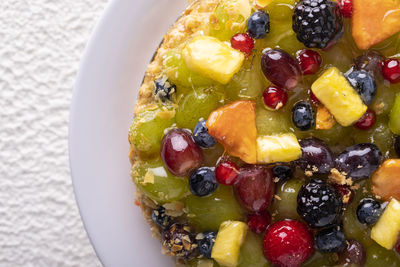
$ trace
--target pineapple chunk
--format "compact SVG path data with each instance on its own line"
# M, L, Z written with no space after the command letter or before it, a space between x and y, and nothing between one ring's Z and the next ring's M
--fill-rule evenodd
M223 1L222 4L225 10L229 16L240 16L242 17L245 22L249 16L250 18L251 12L251 8L250 4L248 0L230 0L228 1Z
M244 54L232 48L228 45L213 37L205 36L196 37L186 45L182 52L183 57L186 64L189 69L204 76L212 79L222 84L226 84L230 81L234 74L238 72L242 65L245 58Z
M256 0L256 3L258 6L263 8L269 5L270 3L274 1L275 0Z
M321 130L328 130L332 128L336 123L336 122L332 115L326 107L321 105L317 107L316 124L316 129Z
M392 198L400 199L400 159L390 159L386 160L374 174L372 177L372 190L374 194L379 196L385 200L389 200Z
M333 67L329 69L313 83L311 90L315 95L331 113L335 118L337 122L343 126L349 126L358 121L367 110L367 106L363 103L361 98L352 86L336 67Z
M383 247L389 250L393 248L398 240L398 236L400 232L400 202L395 199L392 199L386 208L376 225L372 228L371 233L371 238Z
M216 239L215 243L212 249L211 257L215 260L221 265L227 267L234 267L238 265L240 250L240 248L245 238L248 228L246 223L238 221L224 221L220 226Z
M288 162L296 160L302 156L302 151L298 141L295 135L291 133L287 133L289 134L285 134L274 136L259 136L257 139L257 159L258 163Z

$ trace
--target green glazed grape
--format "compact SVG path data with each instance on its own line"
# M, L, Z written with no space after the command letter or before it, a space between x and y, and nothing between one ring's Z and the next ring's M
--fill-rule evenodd
M213 88L208 88L204 89L195 89L180 100L178 108L177 107L176 121L179 127L186 128L193 130L198 121L202 118L206 120L212 111L213 111L223 104L224 96L223 94Z
M300 218L297 212L297 198L298 192L304 183L305 182L299 179L294 178L277 187L276 195L282 200L275 199L272 207L274 211L272 213L276 213L275 220L280 221L278 220L291 219L298 219Z
M294 0L273 0L272 2L267 5L266 10L269 14L270 18L270 20L274 22L277 21L292 21L293 10L296 3L296 1Z
M349 137L349 133L352 131L351 127L344 127L337 123L330 129L328 130L314 130L313 133L314 136L326 142L329 146L337 145L339 142L342 143L346 141L350 142ZM350 143L347 145L351 145Z
M228 220L243 220L244 218L240 206L236 200L231 187L219 185L219 189L211 195L206 197L199 197L191 195L186 198L186 208L188 212L187 218L192 225L198 228L199 231L217 231L221 223Z
M267 110L259 105L257 108L256 121L257 130L259 135L270 135L290 132L292 127L291 116L290 112L287 108L288 104L282 109L278 111L271 111Z
M164 135L164 130L172 126L175 122L175 112L173 109L161 108L154 108L156 109L144 111L134 118L132 125L130 126L129 137L130 143L143 155L148 156L152 156L160 153L161 141Z
M305 267L317 267L315 266L322 267L327 267L336 266L336 265L332 256L332 254L324 254L317 251L302 265L300 266Z
M394 104L390 114L389 127L392 132L396 134L400 134L400 93L396 95Z
M208 149L203 149L203 165L212 167L216 165L217 162L224 152L225 151L222 145L218 143L213 147Z
M377 243L373 242L367 247L366 248L366 267L375 267L380 266L391 267L400 266L400 260L396 253L392 250L388 250L378 245Z
M270 266L263 253L263 238L249 230L243 243L240 252L240 257L238 267L266 267Z
M189 191L188 186L188 179L177 177L168 172L163 163L160 159L151 161L145 162L137 162L133 165L131 174L133 181L138 189L148 197L156 202L161 204L179 200Z
M207 259L201 258L203 259L194 259L188 262L189 266L190 267L219 267L219 266L216 262L211 259Z

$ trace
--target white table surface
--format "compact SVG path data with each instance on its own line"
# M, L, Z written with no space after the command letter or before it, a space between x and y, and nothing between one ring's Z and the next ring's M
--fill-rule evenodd
M91 32L107 3L107 0L0 0L0 266L14 267L45 266L83 266L88 267L101 266L84 231L72 190L68 159L68 118L73 85L80 59Z

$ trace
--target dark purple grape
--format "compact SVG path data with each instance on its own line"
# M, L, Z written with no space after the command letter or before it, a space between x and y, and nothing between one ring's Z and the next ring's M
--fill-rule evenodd
M310 171L316 174L328 174L334 166L334 158L332 152L328 146L322 140L315 138L310 138L308 139L304 139L299 142L302 150L302 156L297 162L298 166L305 171Z
M376 171L382 162L383 158L382 153L379 148L375 145L370 143L365 143L359 144L346 148L335 160L335 165L336 169L340 171L345 173L347 177L351 177L355 181L368 178Z
M339 264L345 266L350 266L354 265L359 266L364 266L366 262L366 253L364 248L362 244L355 240L348 240L346 248L343 252L339 253Z
M394 145L395 151L398 157L400 157L400 136L396 136L395 140L395 144Z
M385 59L379 52L370 50L371 51L368 51L364 54L358 57L354 60L355 68L357 70L364 70L368 72L372 75L377 79L378 79L382 77L381 70L381 64L384 60Z
M338 252L344 249L346 245L346 238L344 233L342 227L338 226L331 226L331 227L323 229L318 232L317 233L315 237L315 245L318 250L322 252L327 253Z
M293 90L297 86L301 79L301 70L299 65L295 58L294 58L286 52L280 49L270 49L263 52L261 62L261 66L264 74L268 80L279 87L289 90Z

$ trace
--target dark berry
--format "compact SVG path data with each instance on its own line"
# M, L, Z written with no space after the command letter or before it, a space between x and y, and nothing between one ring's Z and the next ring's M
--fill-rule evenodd
M303 74L306 75L313 74L317 73L321 66L322 62L322 58L319 53L313 50L305 49L300 51L297 57L300 66Z
M377 93L377 85L375 80L373 76L366 71L364 70L354 70L346 76L348 77L347 78L350 83L356 90L365 104L368 106L372 103Z
M176 86L168 81L167 77L165 76L163 76L155 81L155 91L154 93L157 99L158 98L164 102L172 99L173 96L176 95Z
M292 120L295 126L302 131L310 130L313 127L314 123L314 116L311 104L307 102L303 101L299 101L301 102L296 103L292 110Z
M346 249L339 253L339 261L338 263L342 266L354 266L352 265L359 266L365 266L366 260L366 253L365 249L361 243L355 240L349 240L348 239Z
M169 226L169 225L171 221L171 217L167 215L164 207L160 206L152 211L152 215L151 215L153 222L163 229L164 229Z
M323 229L318 232L315 237L315 243L317 250L318 250L325 253L329 253L338 252L344 250L346 246L346 238L341 226L331 226L331 227Z
M398 59L391 58L386 60L382 63L382 72L384 79L385 79L390 82L390 83L395 84L400 82L400 60Z
M279 182L283 182L288 180L292 178L293 171L291 166L281 165L277 165L272 168L272 173L273 171L274 178L278 178Z
M293 15L293 29L296 34L299 41L303 43L306 47L323 49L330 45L339 38L340 38L343 32L343 18L339 8L338 4L330 0L302 0L297 3Z
M400 157L400 136L396 136L394 145L395 151L398 157Z
M196 144L199 146L204 148L208 148L212 147L216 144L216 140L208 133L208 129L206 126L206 121L204 120L200 121L196 124L196 125L193 132L193 138Z
M347 205L350 204L354 197L354 193L350 188L348 185L343 185L335 184L334 187L340 194L342 197L343 203Z
M218 187L218 183L215 176L215 172L213 168L207 167L202 167L194 171L190 176L189 183L190 191L195 195L201 197L209 195L215 191Z
M278 110L285 106L287 102L288 98L286 91L275 86L270 86L264 91L263 95L263 99L264 103L267 108L267 109Z
M328 174L334 166L334 157L332 152L326 143L319 139L315 138L307 138L309 139L304 139L299 142L302 150L302 156L297 162L298 166L304 171L310 171L315 174Z
M365 198L360 201L360 202L357 208L356 214L359 221L363 224L372 225L376 223L382 214L383 213L383 209L380 203L377 201L371 198Z
M271 222L271 217L269 213L267 212L262 212L264 213L253 214L249 214L247 217L247 222L250 229L257 234L259 234L263 233Z
M263 38L269 33L270 29L270 24L269 15L266 13L262 11L257 11L252 14L248 20L247 27L247 31L250 36L255 39L261 39Z
M364 70L368 72L376 78L374 79L380 79L382 76L382 63L385 59L379 52L371 50L368 51L354 60L355 68L357 70Z
M263 242L264 255L268 260L271 263L275 266L290 267L299 266L311 256L314 253L312 236L306 225L298 221L292 220L278 221L272 225L267 230Z
M249 34L245 33L241 33L234 35L231 39L231 47L242 52L248 56L252 53L252 51L254 48L254 41Z
M376 114L373 110L369 109L368 109L364 115L354 124L355 127L361 130L369 130L375 124L376 118Z
M215 232L209 231L198 234L196 237L198 247L200 254L207 258L211 259L211 255L212 249L214 245L216 239L217 233Z
M347 177L351 177L353 181L357 181L368 178L375 172L383 161L383 157L382 153L379 148L375 145L370 143L364 143L362 144L358 144L347 148L340 154L339 154L335 160L335 166L338 171L345 174Z
M191 232L191 228L186 225L176 223L172 225L162 233L162 245L168 252L171 256L175 256L179 258L183 258L186 259L192 257L195 251L196 251L197 245L195 242L195 238Z
M310 99L313 105L314 104L315 106L319 106L321 103L319 100L310 89L309 91Z
M237 165L233 162L228 159L223 158L218 164L215 171L217 180L220 184L229 185L233 185L235 182L237 178L239 173L239 169Z
M297 199L297 213L312 227L319 228L329 226L337 223L341 216L343 203L340 195L333 187L322 180L314 179L300 189Z
M354 0L340 0L338 1L339 7L340 9L343 16L343 17L347 18L351 18L353 13L353 5L352 1Z
M292 90L297 86L301 79L301 70L299 65L295 58L286 52L280 49L268 49L263 51L263 54L261 60L261 64L262 70L266 78L272 83L283 89Z

